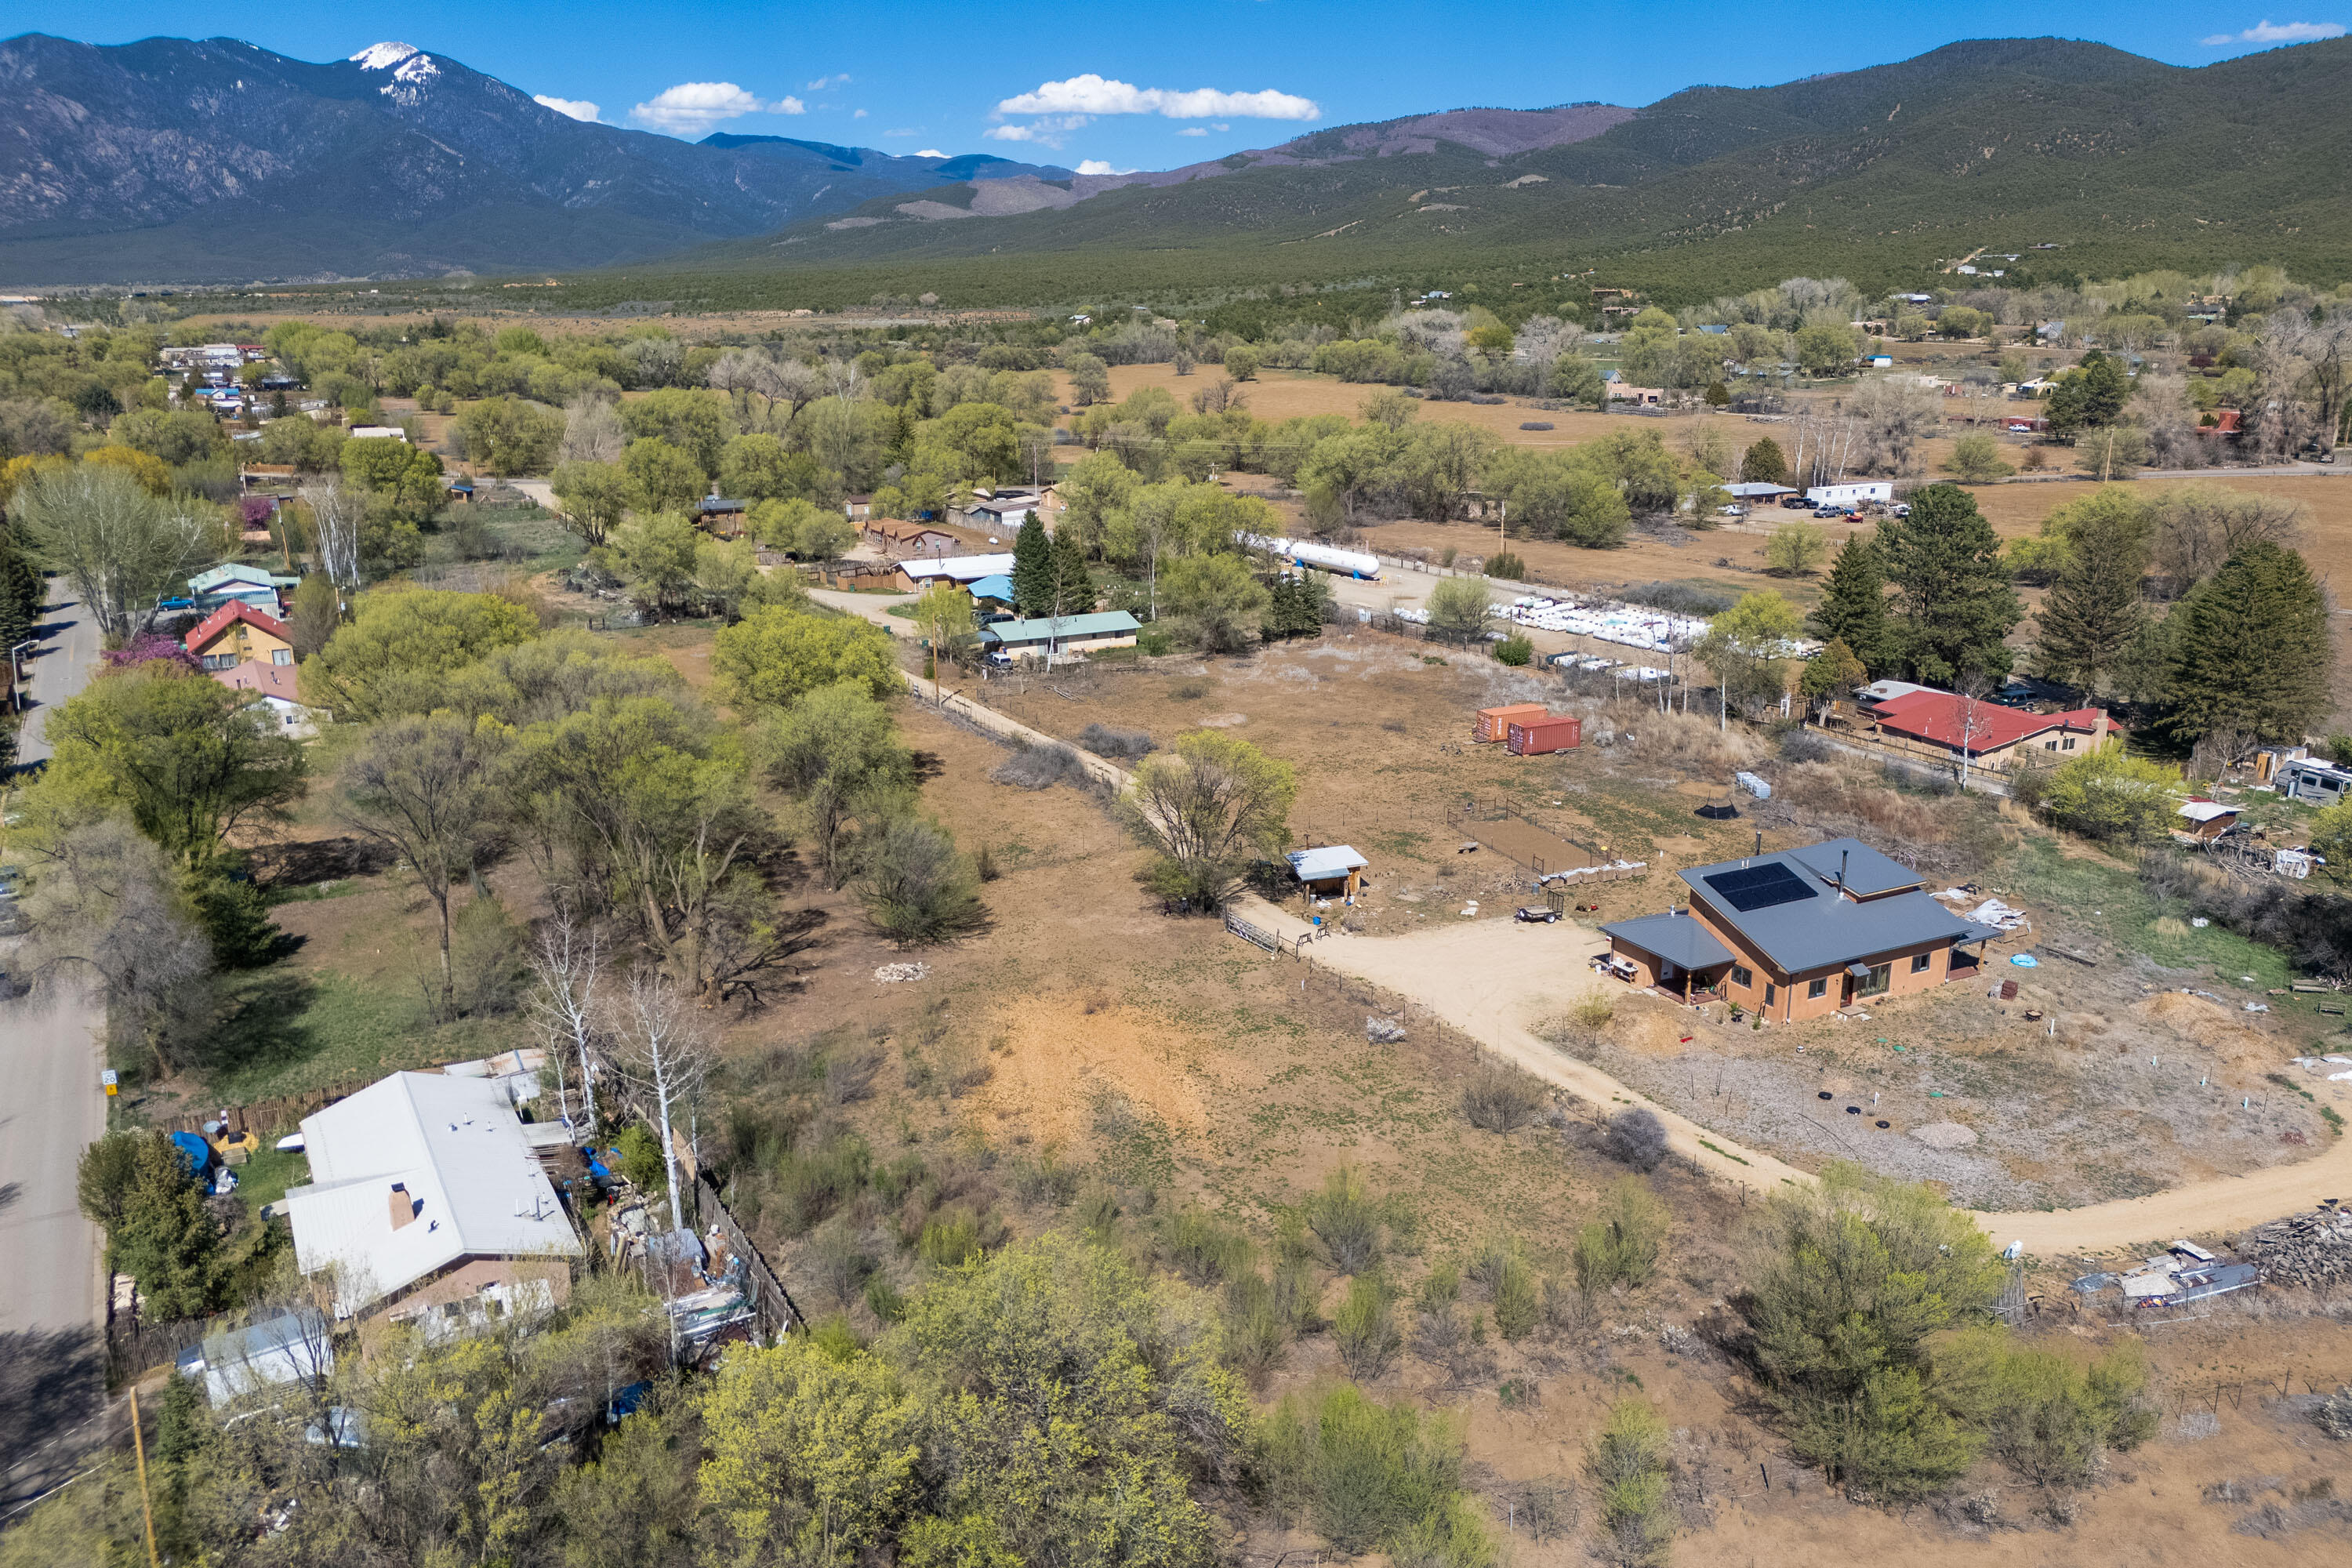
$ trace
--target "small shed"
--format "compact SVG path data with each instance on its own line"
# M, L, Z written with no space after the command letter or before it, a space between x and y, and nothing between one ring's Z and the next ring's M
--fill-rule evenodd
M1014 602L1014 590L1010 575L999 574L980 578L970 584L970 591L975 600L991 602L1009 606Z
M1312 897L1342 897L1351 902L1360 888L1362 870L1369 865L1365 858L1349 845L1313 847L1289 852L1286 857L1297 880Z
M2197 840L2211 840L2221 837L2235 826L2240 815L2239 808L2203 798L2197 798L2184 802L2177 807L2176 815L2180 820L2174 829L2174 833Z

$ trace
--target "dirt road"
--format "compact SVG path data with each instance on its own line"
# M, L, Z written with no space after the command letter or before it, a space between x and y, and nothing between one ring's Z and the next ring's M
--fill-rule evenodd
M1977 1220L2000 1245L2021 1240L2026 1252L2042 1257L2067 1254L2100 1255L2159 1247L2178 1237L2214 1237L2316 1206L2324 1197L2352 1198L2352 1138L2338 1136L2316 1157L2295 1164L2262 1169L2239 1177L2221 1178L2142 1197L2053 1212L1976 1214Z

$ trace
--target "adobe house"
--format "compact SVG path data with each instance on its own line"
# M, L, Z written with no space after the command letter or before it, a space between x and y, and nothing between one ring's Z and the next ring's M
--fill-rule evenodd
M1612 943L1605 967L1619 977L1686 1003L1723 999L1778 1023L1819 1017L1870 998L1918 992L1980 973L1984 942L2000 932L1960 917L1924 893L1919 874L1850 837L1812 846L1685 869L1679 874L1690 891L1690 907L1602 926Z
M2068 754L2098 749L2122 734L2122 726L2095 707L2046 714L2030 712L1937 689L1892 682L1884 685L1905 688L1896 694L1873 702L1869 709L1877 731L1947 752L1956 763L1964 749L1975 766L2009 767L2034 751Z

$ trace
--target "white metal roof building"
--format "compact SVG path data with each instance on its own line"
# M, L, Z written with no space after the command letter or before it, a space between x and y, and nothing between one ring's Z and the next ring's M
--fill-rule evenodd
M302 1121L313 1181L285 1194L299 1268L305 1275L332 1274L337 1315L349 1316L420 1285L468 1258L553 1259L579 1256L583 1249L509 1100L506 1088L496 1080L403 1071Z
M992 575L1008 575L1013 572L1015 557L1010 552L908 560L897 563L898 569L908 578L919 581L938 577L964 585Z

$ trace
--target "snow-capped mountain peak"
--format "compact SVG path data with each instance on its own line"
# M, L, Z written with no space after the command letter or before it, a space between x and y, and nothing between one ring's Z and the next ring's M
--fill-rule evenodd
M422 52L414 47L401 42L379 42L350 57L350 62L358 64L362 70L384 69L398 66Z

